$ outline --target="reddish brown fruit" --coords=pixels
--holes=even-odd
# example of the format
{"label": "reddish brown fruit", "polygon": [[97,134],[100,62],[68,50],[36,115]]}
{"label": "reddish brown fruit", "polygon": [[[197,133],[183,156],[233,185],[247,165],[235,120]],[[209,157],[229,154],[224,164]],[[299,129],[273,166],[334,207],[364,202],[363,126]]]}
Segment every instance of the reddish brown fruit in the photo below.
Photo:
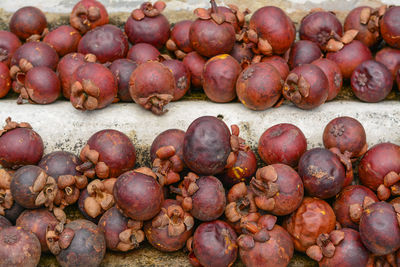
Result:
{"label": "reddish brown fruit", "polygon": [[15,51],[21,46],[21,42],[16,35],[10,32],[6,31],[0,30],[0,62],[4,63],[8,66],[10,65],[11,59]]}
{"label": "reddish brown fruit", "polygon": [[202,80],[201,80],[204,67],[206,63],[206,59],[198,54],[197,52],[189,52],[185,57],[183,61],[183,62],[187,68],[190,72],[191,76],[191,83],[194,87],[198,87],[196,88],[202,87]]}
{"label": "reddish brown fruit", "polygon": [[186,55],[188,53],[193,51],[193,49],[190,42],[189,35],[190,28],[193,22],[194,21],[188,20],[184,20],[176,23],[172,29],[170,38],[167,42],[166,44],[166,48],[171,51],[173,51],[178,59],[183,59]]}
{"label": "reddish brown fruit", "polygon": [[63,25],[48,33],[42,41],[48,44],[55,49],[59,56],[62,57],[67,54],[72,53],[77,51],[79,43],[81,39],[81,35],[77,30],[70,26],[66,25]]}
{"label": "reddish brown fruit", "polygon": [[380,31],[383,38],[387,44],[395,48],[400,49],[400,22],[398,18],[399,18],[400,14],[400,7],[398,6],[391,6],[385,13],[382,18],[380,22]]}
{"label": "reddish brown fruit", "polygon": [[137,68],[138,64],[136,62],[132,61],[129,59],[118,59],[113,62],[109,68],[116,78],[118,83],[118,99],[124,102],[131,102],[133,101],[130,95],[129,88],[129,83],[130,77],[133,71]]}
{"label": "reddish brown fruit", "polygon": [[172,72],[174,76],[175,80],[175,88],[173,97],[172,101],[176,101],[182,98],[187,92],[190,88],[190,85],[191,77],[189,69],[185,66],[183,62],[178,60],[172,59],[168,60],[165,60],[161,62],[161,63],[169,68]]}
{"label": "reddish brown fruit", "polygon": [[0,216],[0,231],[5,228],[11,226],[12,226],[11,222],[5,217],[1,215]]}
{"label": "reddish brown fruit", "polygon": [[107,24],[109,20],[108,14],[106,8],[99,2],[95,0],[81,0],[74,6],[72,11],[70,15],[70,25],[76,29],[82,34],[84,34],[90,30],[102,25]]}
{"label": "reddish brown fruit", "polygon": [[317,44],[311,41],[305,40],[301,40],[294,43],[294,44],[291,48],[289,55],[289,58],[288,63],[290,68],[293,69],[299,65],[308,64],[316,60],[321,58],[323,56],[321,51]]}
{"label": "reddish brown fruit", "polygon": [[153,45],[145,43],[139,43],[134,45],[133,45],[130,49],[127,55],[127,58],[137,63],[137,64],[141,64],[146,62],[149,61],[158,61],[161,54],[160,53]]}
{"label": "reddish brown fruit", "polygon": [[33,41],[37,41],[41,39],[45,35],[47,31],[47,21],[45,16],[43,12],[39,9],[35,7],[30,6],[26,6],[17,10],[13,15],[10,20],[9,27],[11,32],[18,36],[22,40]]}
{"label": "reddish brown fruit", "polygon": [[393,78],[394,81],[396,78],[397,73],[400,68],[400,49],[396,49],[388,47],[386,47],[377,52],[375,56],[375,60],[383,64],[389,69],[392,74]]}
{"label": "reddish brown fruit", "polygon": [[183,145],[185,133],[186,132],[179,129],[169,129],[159,134],[154,140],[151,146],[150,150],[150,154],[151,162],[153,162],[156,158],[156,151],[162,147],[169,146],[173,146],[175,150],[175,154],[182,160],[183,160]]}
{"label": "reddish brown fruit", "polygon": [[1,98],[5,97],[8,93],[11,87],[11,78],[9,70],[6,64],[2,62],[0,62],[0,98]]}
{"label": "reddish brown fruit", "polygon": [[328,88],[328,96],[327,101],[333,100],[338,94],[340,91],[342,87],[343,83],[343,79],[340,68],[339,67],[334,61],[327,59],[323,58],[316,60],[311,63],[317,66],[323,71],[326,76],[328,80],[329,87]]}
{"label": "reddish brown fruit", "polygon": [[231,52],[230,51],[230,55],[234,58],[241,64],[247,62],[251,62],[251,61],[253,58],[254,54],[252,51],[252,50],[248,44],[244,43],[236,42]]}
{"label": "reddish brown fruit", "polygon": [[246,151],[239,150],[236,161],[233,167],[226,169],[224,173],[219,177],[222,182],[226,188],[230,188],[235,184],[242,182],[249,182],[251,178],[257,170],[257,160],[254,152],[250,150]]}
{"label": "reddish brown fruit", "polygon": [[262,62],[268,63],[276,68],[278,72],[279,72],[282,79],[283,80],[285,80],[289,73],[289,67],[286,61],[286,60],[279,56],[272,56],[268,57],[263,57],[261,61]]}

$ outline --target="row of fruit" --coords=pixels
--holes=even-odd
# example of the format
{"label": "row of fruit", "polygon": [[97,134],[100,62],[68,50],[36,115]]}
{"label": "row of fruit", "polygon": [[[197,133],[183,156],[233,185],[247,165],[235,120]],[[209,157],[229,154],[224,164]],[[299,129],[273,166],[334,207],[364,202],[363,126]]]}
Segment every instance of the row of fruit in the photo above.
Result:
{"label": "row of fruit", "polygon": [[[30,102],[40,104],[47,104],[56,101],[62,93],[76,109],[87,110],[99,109],[118,101],[133,101],[156,114],[162,114],[164,105],[183,97],[190,88],[202,88],[209,99],[215,102],[229,102],[237,99],[249,109],[262,110],[281,105],[285,98],[301,109],[313,109],[336,97],[343,85],[343,80],[349,80],[355,96],[364,102],[378,102],[386,98],[396,83],[400,84],[400,21],[400,6],[373,8],[366,6],[356,8],[349,13],[343,26],[334,13],[318,9],[314,10],[302,19],[299,29],[300,40],[295,42],[296,30],[293,21],[279,7],[265,6],[255,11],[247,23],[245,19],[250,10],[242,12],[235,6],[219,7],[211,0],[211,9],[198,8],[194,12],[199,19],[179,21],[170,30],[170,23],[162,13],[166,4],[160,1],[153,4],[146,2],[132,12],[125,24],[124,32],[114,25],[110,25],[107,11],[101,3],[94,0],[80,0],[70,13],[70,25],[63,25],[49,32],[45,15],[36,7],[24,7],[14,13],[9,24],[10,32],[0,30],[0,98],[8,94],[10,87],[19,94],[18,103]],[[166,51],[162,55],[159,50]]]}

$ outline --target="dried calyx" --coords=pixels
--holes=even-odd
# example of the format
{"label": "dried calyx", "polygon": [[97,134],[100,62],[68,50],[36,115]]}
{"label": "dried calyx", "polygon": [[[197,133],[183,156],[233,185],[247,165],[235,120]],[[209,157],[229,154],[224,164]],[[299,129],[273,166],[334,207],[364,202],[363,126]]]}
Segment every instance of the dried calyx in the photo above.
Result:
{"label": "dried calyx", "polygon": [[238,222],[242,224],[248,221],[256,221],[258,218],[257,207],[254,200],[254,196],[253,191],[246,186],[244,182],[236,184],[229,190],[227,197],[229,203],[225,209],[225,215],[229,221],[234,223]]}
{"label": "dried calyx", "polygon": [[253,193],[256,206],[261,209],[267,211],[272,211],[275,207],[275,201],[274,197],[279,191],[279,186],[276,182],[278,178],[278,174],[273,166],[270,165],[265,167],[258,169],[256,173],[256,177],[253,177],[251,181],[249,186]]}
{"label": "dried calyx", "polygon": [[105,162],[99,161],[99,152],[93,149],[92,148],[91,150],[89,145],[85,145],[80,154],[80,158],[83,162],[84,163],[76,167],[76,170],[82,173],[87,177],[89,178],[93,178],[96,176],[99,178],[104,179],[109,177],[109,168]]}
{"label": "dried calyx", "polygon": [[335,252],[335,246],[339,245],[341,241],[345,238],[345,234],[343,231],[339,230],[335,230],[328,234],[324,233],[319,235],[316,241],[316,245],[312,245],[306,250],[306,254],[312,259],[318,261],[320,261],[324,258],[322,257],[326,257],[330,258],[334,256]]}
{"label": "dried calyx", "polygon": [[191,230],[194,225],[194,219],[189,213],[185,212],[181,206],[177,205],[171,205],[166,208],[161,208],[161,212],[152,220],[152,227],[160,229],[167,227],[169,237],[175,237],[180,235],[187,231]]}
{"label": "dried calyx", "polygon": [[298,74],[291,72],[288,76],[285,83],[285,87],[283,89],[288,97],[293,103],[297,104],[301,103],[302,99],[302,98],[306,98],[309,96],[310,92],[311,85],[310,84],[302,75],[296,75]]}
{"label": "dried calyx", "polygon": [[88,197],[84,201],[84,208],[86,212],[90,217],[95,218],[109,209],[114,205],[113,188],[117,178],[110,178],[105,180],[97,180],[99,179],[94,180],[87,185]]}
{"label": "dried calyx", "polygon": [[398,266],[397,263],[396,256],[396,252],[381,256],[377,256],[372,254],[370,254],[367,264],[365,265],[369,267],[371,266],[375,267],[376,266]]}
{"label": "dried calyx", "polygon": [[166,6],[165,2],[161,1],[158,1],[153,4],[149,3],[151,2],[146,2],[141,5],[139,9],[136,9],[132,11],[131,15],[133,19],[139,21],[145,18],[146,17],[155,17],[159,15],[164,10]]}
{"label": "dried calyx", "polygon": [[[251,42],[257,45],[253,47],[252,48],[254,53],[258,54],[262,54],[268,56],[272,56],[273,54],[273,48],[267,39],[262,39],[264,38],[259,37],[256,31],[252,29],[248,29],[245,33],[243,37],[243,41],[244,40],[246,43]],[[241,37],[240,37],[236,39],[242,39]]]}
{"label": "dried calyx", "polygon": [[230,141],[231,151],[227,159],[227,162],[225,168],[227,169],[232,168],[235,164],[236,163],[239,151],[243,151],[247,152],[250,149],[248,145],[245,144],[245,140],[239,137],[239,135],[240,131],[238,126],[236,125],[231,125],[231,131],[232,133],[230,137]]}
{"label": "dried calyx", "polygon": [[53,177],[47,175],[43,169],[36,178],[32,186],[29,187],[30,191],[35,194],[37,194],[37,196],[35,200],[35,205],[38,207],[43,205],[49,209],[49,210],[53,210],[54,205],[54,201],[58,191],[57,183]]}
{"label": "dried calyx", "polygon": [[138,247],[143,240],[144,242],[145,235],[143,231],[141,230],[143,226],[143,222],[139,221],[136,221],[129,219],[127,223],[127,229],[119,233],[119,242],[116,247],[119,251],[123,251],[123,252],[131,250]]}
{"label": "dried calyx", "polygon": [[326,50],[329,52],[336,52],[340,50],[347,44],[351,43],[355,38],[359,32],[360,31],[352,29],[345,32],[342,37],[334,33],[332,33],[332,35],[328,42],[327,41]]}
{"label": "dried calyx", "polygon": [[[353,173],[352,161],[351,159],[352,153],[347,151],[346,150],[343,154],[338,147],[328,149],[336,155],[344,166],[346,171],[346,174],[345,181],[352,181],[354,176]],[[367,150],[367,144],[364,149]],[[365,153],[367,151],[363,152]]]}
{"label": "dried calyx", "polygon": [[165,114],[164,113],[168,110],[164,110],[163,107],[169,103],[173,98],[173,96],[169,94],[151,94],[150,96],[141,98],[138,99],[138,103],[146,109],[151,110],[154,114],[159,115]]}
{"label": "dried calyx", "polygon": [[383,181],[385,182],[377,187],[377,196],[380,200],[384,201],[388,200],[391,196],[400,196],[400,173],[396,173],[395,171],[391,171],[385,175]]}
{"label": "dried calyx", "polygon": [[85,110],[93,110],[97,108],[98,106],[98,102],[97,98],[99,97],[100,93],[100,89],[95,83],[90,80],[84,80],[82,83],[78,81],[75,82],[71,87],[71,100],[74,107],[78,109]]}
{"label": "dried calyx", "polygon": [[178,182],[180,179],[179,173],[183,170],[184,166],[183,162],[177,154],[175,148],[172,146],[163,146],[156,151],[157,158],[153,161],[153,172],[158,176],[158,181],[161,186],[168,185]]}
{"label": "dried calyx", "polygon": [[41,34],[34,34],[27,38],[26,41],[27,42],[34,42],[42,40],[49,32],[49,29],[47,28],[45,28]]}
{"label": "dried calyx", "polygon": [[95,6],[91,6],[87,9],[81,2],[72,12],[70,22],[71,26],[78,30],[82,33],[84,33],[90,30],[91,29],[91,25],[94,21],[95,22],[101,18],[101,14],[99,8]]}
{"label": "dried calyx", "polygon": [[371,198],[367,196],[365,196],[363,200],[363,203],[361,204],[356,203],[349,206],[349,214],[352,221],[358,224],[360,220],[362,214],[364,210],[365,209],[372,204],[376,202]]}
{"label": "dried calyx", "polygon": [[387,9],[387,5],[383,5],[377,8],[373,9],[369,8],[371,7],[366,7],[361,10],[360,15],[360,22],[362,25],[366,25],[369,31],[374,34],[376,38],[378,38],[380,34],[379,26],[380,28],[379,22],[382,17],[385,13]]}
{"label": "dried calyx", "polygon": [[63,175],[58,177],[57,181],[58,191],[56,197],[54,201],[55,205],[60,206],[60,208],[64,208],[78,201],[81,189],[82,191],[88,184],[86,176],[82,175],[72,176],[74,175]]}
{"label": "dried calyx", "polygon": [[198,178],[199,180],[199,176],[192,172],[191,173],[190,171],[177,188],[171,186],[170,188],[171,192],[177,194],[176,200],[180,202],[184,211],[190,211],[192,208],[192,196],[196,193],[199,188],[196,182]]}
{"label": "dried calyx", "polygon": [[13,199],[10,189],[11,179],[12,178],[10,174],[5,170],[4,169],[0,169],[0,215],[5,216],[5,210],[11,208],[14,202]]}
{"label": "dried calyx", "polygon": [[72,241],[74,237],[74,231],[69,228],[64,228],[64,226],[67,222],[66,213],[65,215],[64,211],[56,207],[53,211],[54,215],[59,222],[54,228],[48,226],[46,233],[46,243],[49,249],[52,254],[57,255],[64,249],[68,248]]}
{"label": "dried calyx", "polygon": [[14,91],[14,92],[22,94],[27,96],[27,93],[25,89],[23,93],[22,90],[25,85],[25,77],[27,72],[33,68],[33,67],[32,63],[27,60],[23,58],[21,58],[18,63],[17,65],[13,65],[10,69],[10,75],[14,82],[12,83],[12,87]]}

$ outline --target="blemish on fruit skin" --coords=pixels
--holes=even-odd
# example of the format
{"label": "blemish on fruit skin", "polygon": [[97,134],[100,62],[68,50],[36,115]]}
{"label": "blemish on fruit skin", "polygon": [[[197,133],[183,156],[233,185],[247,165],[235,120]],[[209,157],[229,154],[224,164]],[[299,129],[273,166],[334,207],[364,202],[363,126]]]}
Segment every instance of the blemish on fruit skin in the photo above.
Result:
{"label": "blemish on fruit skin", "polygon": [[319,212],[323,215],[326,215],[326,212],[322,210],[322,211]]}

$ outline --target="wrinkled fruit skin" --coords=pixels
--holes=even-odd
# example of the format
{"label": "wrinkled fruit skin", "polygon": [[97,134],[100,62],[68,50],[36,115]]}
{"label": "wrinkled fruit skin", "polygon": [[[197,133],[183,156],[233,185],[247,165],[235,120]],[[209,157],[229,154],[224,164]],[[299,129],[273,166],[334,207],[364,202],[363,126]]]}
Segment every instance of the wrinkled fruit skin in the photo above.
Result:
{"label": "wrinkled fruit skin", "polygon": [[326,49],[326,45],[328,41],[332,31],[342,37],[343,31],[342,25],[335,15],[330,12],[326,11],[320,11],[311,13],[303,18],[300,27],[299,32],[301,40],[309,40],[318,44],[323,51],[327,50]]}
{"label": "wrinkled fruit skin", "polygon": [[360,162],[358,170],[360,181],[364,185],[375,191],[376,191],[379,185],[383,184],[384,180],[384,176],[391,171],[398,173],[400,172],[400,146],[390,143],[382,143],[376,145],[369,149]]}
{"label": "wrinkled fruit skin", "polygon": [[295,125],[286,123],[281,123],[283,124],[278,124],[271,127],[264,132],[260,138],[258,144],[258,153],[263,161],[268,164],[280,163],[288,165],[294,168],[297,167],[299,159],[302,155],[307,149],[307,142],[305,137],[302,131]]}
{"label": "wrinkled fruit skin", "polygon": [[16,35],[10,32],[1,30],[0,33],[0,62],[1,62],[5,63],[8,67],[10,65],[11,59],[15,51],[21,46],[21,42]]}
{"label": "wrinkled fruit skin", "polygon": [[184,53],[188,53],[193,51],[193,49],[190,42],[189,36],[190,28],[193,22],[194,21],[188,20],[182,20],[184,21],[180,21],[175,24],[171,31],[171,40],[176,44],[177,48],[184,52]]}
{"label": "wrinkled fruit skin", "polygon": [[380,22],[380,28],[381,34],[386,43],[395,48],[399,49],[400,47],[400,22],[398,18],[399,18],[400,14],[400,7],[398,6],[394,6],[390,8],[389,8],[383,16]]}
{"label": "wrinkled fruit skin", "polygon": [[360,185],[351,185],[346,187],[338,194],[334,203],[332,207],[335,213],[337,221],[341,224],[342,227],[347,228],[351,228],[357,230],[359,228],[358,224],[351,219],[350,214],[350,206],[354,204],[358,204],[362,207],[365,197],[368,197],[377,202],[378,200],[377,196],[371,190],[364,186]]}
{"label": "wrinkled fruit skin", "polygon": [[45,209],[37,209],[35,210],[25,210],[18,218],[16,222],[16,226],[21,227],[27,232],[31,232],[36,235],[40,242],[42,252],[48,252],[49,250],[46,241],[46,230],[49,229],[53,230],[54,228],[59,222],[52,213]]}
{"label": "wrinkled fruit skin", "polygon": [[9,25],[10,31],[16,35],[22,40],[27,39],[33,35],[41,35],[47,26],[47,21],[45,16],[43,12],[39,9],[31,6],[27,6],[19,9],[15,12],[11,18]]}
{"label": "wrinkled fruit skin", "polygon": [[135,62],[128,59],[118,59],[113,62],[109,68],[116,78],[118,83],[118,97],[121,101],[126,102],[133,102],[129,92],[129,83],[130,77],[133,71],[137,68],[138,64]]}
{"label": "wrinkled fruit skin", "polygon": [[108,14],[106,8],[99,2],[95,0],[81,0],[74,6],[71,12],[70,17],[70,25],[76,29],[82,34],[84,34],[90,30],[102,25],[107,24],[109,20]]}
{"label": "wrinkled fruit skin", "polygon": [[281,97],[282,81],[281,76],[275,67],[267,63],[262,62],[260,63],[252,64],[241,72],[237,80],[236,87],[236,92],[239,99],[243,105],[252,110],[264,110],[273,106]]}
{"label": "wrinkled fruit skin", "polygon": [[240,64],[232,56],[225,54],[214,57],[208,60],[204,67],[202,78],[203,82],[203,88],[205,93],[209,99],[215,102],[220,103],[226,103],[232,101],[236,96],[236,82],[241,70]]}
{"label": "wrinkled fruit skin", "polygon": [[77,30],[70,26],[66,25],[63,25],[48,33],[42,41],[48,44],[55,49],[59,56],[62,57],[66,54],[76,52],[78,48],[78,45],[81,39],[81,35]]}
{"label": "wrinkled fruit skin", "polygon": [[55,71],[58,63],[59,57],[56,51],[51,47],[47,44],[42,42],[29,42],[24,44],[15,51],[11,60],[11,66],[18,64],[21,59],[25,59],[31,63],[35,67],[43,66],[48,67]]}
{"label": "wrinkled fruit skin", "polygon": [[288,63],[290,68],[292,69],[300,65],[304,64],[308,64],[316,60],[321,58],[323,56],[321,51],[318,45],[315,43],[311,41],[305,40],[301,40],[293,44],[290,51]]}
{"label": "wrinkled fruit skin", "polygon": [[331,198],[341,191],[345,181],[346,172],[344,167],[337,156],[332,152],[327,149],[319,148],[314,148],[304,153],[300,159],[298,172],[304,182],[304,186],[309,195],[323,199]]}
{"label": "wrinkled fruit skin", "polygon": [[33,234],[18,227],[8,227],[0,230],[0,266],[4,267],[8,266],[21,267],[34,267],[38,265],[40,258],[41,254],[40,243],[37,237]]}
{"label": "wrinkled fruit skin", "polygon": [[203,116],[193,121],[187,130],[184,138],[183,153],[184,161],[189,168],[196,173],[206,175],[212,175],[220,173],[224,170],[229,155],[231,151],[230,138],[231,135],[229,129],[223,121],[215,117],[209,116]]}
{"label": "wrinkled fruit skin", "polygon": [[198,54],[198,53],[193,51],[187,54],[184,59],[183,62],[187,68],[190,72],[191,76],[191,83],[194,87],[198,88],[202,87],[202,75],[204,66],[206,63],[206,59]]}
{"label": "wrinkled fruit skin", "polygon": [[396,214],[391,204],[384,202],[377,202],[365,208],[361,216],[359,228],[361,239],[363,243],[369,251],[376,255],[384,255],[395,252],[396,250],[400,248],[400,229]]}
{"label": "wrinkled fruit skin", "polygon": [[127,38],[121,30],[117,27],[113,25],[107,24],[108,25],[99,26],[85,34],[80,41],[78,47],[78,52],[84,54],[94,54],[97,58],[100,63],[113,62],[114,60],[126,57],[128,52],[129,46]]}
{"label": "wrinkled fruit skin", "polygon": [[25,87],[29,96],[29,99],[38,104],[49,104],[55,102],[60,95],[61,91],[60,81],[56,73],[51,69],[47,67],[35,67],[30,70],[26,75],[25,80]]}
{"label": "wrinkled fruit skin", "polygon": [[73,77],[73,73],[81,66],[86,63],[84,55],[79,53],[70,53],[61,58],[61,59],[58,64],[57,71],[58,75],[59,73],[59,78],[61,82],[63,96],[67,99],[70,99],[71,91],[71,87],[74,81]]}
{"label": "wrinkled fruit skin", "polygon": [[351,117],[344,116],[342,117],[338,117],[330,121],[326,126],[323,133],[323,142],[326,149],[335,148],[335,147],[339,149],[341,153],[350,152],[352,157],[358,157],[363,155],[366,151],[367,146],[366,139],[366,134],[364,128],[361,123],[357,120]]}
{"label": "wrinkled fruit skin", "polygon": [[127,58],[137,63],[137,64],[141,64],[146,62],[149,61],[158,61],[159,57],[160,57],[160,53],[157,49],[157,48],[152,45],[145,43],[140,43],[133,45],[129,50],[128,55],[127,53]]}
{"label": "wrinkled fruit skin", "polygon": [[9,70],[6,64],[2,62],[0,62],[0,98],[1,98],[5,97],[8,93],[11,87],[11,78],[9,72]]}
{"label": "wrinkled fruit skin", "polygon": [[257,169],[257,160],[254,152],[250,150],[246,151],[239,150],[236,162],[235,162],[234,166],[228,169],[219,177],[223,184],[227,188],[231,188],[235,184],[242,182],[249,182],[251,178],[255,173]]}
{"label": "wrinkled fruit skin", "polygon": [[162,188],[154,178],[134,171],[130,171],[120,175],[115,184],[113,194],[119,209],[127,216],[134,220],[144,221],[153,218],[160,211],[164,197],[163,196]]}
{"label": "wrinkled fruit skin", "polygon": [[346,45],[340,50],[336,52],[327,53],[326,58],[331,60],[338,64],[338,65],[341,70],[344,79],[350,79],[353,72],[356,68],[359,65],[363,62],[372,59],[372,54],[368,47],[361,42],[357,40],[353,40],[352,42]]}
{"label": "wrinkled fruit skin", "polygon": [[190,85],[191,77],[189,69],[186,67],[182,61],[181,61],[173,59],[169,60],[166,60],[161,62],[161,63],[169,68],[172,72],[174,76],[175,80],[175,88],[172,101],[176,101],[182,98],[190,88]]}
{"label": "wrinkled fruit skin", "polygon": [[317,237],[322,233],[329,233],[335,229],[336,218],[334,212],[327,202],[316,198],[305,197],[300,207],[295,212],[291,214],[289,218],[284,221],[283,226],[291,235],[293,239],[295,249],[300,252],[305,252],[308,247],[315,244]]}
{"label": "wrinkled fruit skin", "polygon": [[179,157],[183,162],[183,145],[185,133],[186,132],[179,129],[170,129],[161,133],[154,139],[150,149],[150,154],[151,162],[153,162],[156,158],[156,151],[160,148],[166,146],[173,146],[175,149],[175,154],[179,156]]}
{"label": "wrinkled fruit skin", "polygon": [[259,9],[254,13],[250,19],[250,23],[249,27],[257,32],[259,38],[267,40],[271,46],[273,54],[283,54],[290,48],[293,43],[295,39],[296,31],[292,21],[286,14],[283,10],[277,7],[270,6],[266,6]]}
{"label": "wrinkled fruit skin", "polygon": [[338,94],[342,88],[343,83],[343,79],[341,71],[338,65],[333,61],[328,59],[323,58],[316,60],[311,63],[317,66],[323,71],[326,76],[328,80],[328,94],[327,101],[333,100]]}
{"label": "wrinkled fruit skin", "polygon": [[357,98],[361,100],[366,102],[373,103],[378,102],[384,99],[390,92],[392,90],[393,84],[392,76],[389,70],[383,64],[373,60],[368,60],[360,64],[354,71],[351,77],[351,86],[353,91]]}
{"label": "wrinkled fruit skin", "polygon": [[232,227],[223,221],[217,220],[212,222],[202,223],[196,230],[193,239],[193,250],[196,257],[202,266],[208,267],[227,266],[231,266],[236,259],[238,251],[238,247],[236,243],[236,234]]}
{"label": "wrinkled fruit skin", "polygon": [[5,217],[1,215],[0,216],[0,231],[5,228],[11,226],[12,226],[11,222]]}
{"label": "wrinkled fruit skin", "polygon": [[376,53],[375,58],[375,60],[385,65],[390,71],[392,74],[394,82],[395,81],[397,73],[400,68],[400,49],[396,49],[389,47],[385,47]]}
{"label": "wrinkled fruit skin", "polygon": [[104,236],[99,230],[97,226],[93,223],[89,221],[81,219],[79,219],[69,223],[64,226],[74,231],[74,237],[71,243],[68,248],[62,249],[60,253],[56,257],[58,262],[62,267],[73,266],[80,267],[95,266],[99,266],[104,257],[106,250],[106,244]]}
{"label": "wrinkled fruit skin", "polygon": [[230,55],[234,58],[240,63],[242,63],[246,61],[251,62],[252,59],[254,55],[251,48],[248,47],[245,43],[235,42],[235,43],[231,52],[230,51]]}

